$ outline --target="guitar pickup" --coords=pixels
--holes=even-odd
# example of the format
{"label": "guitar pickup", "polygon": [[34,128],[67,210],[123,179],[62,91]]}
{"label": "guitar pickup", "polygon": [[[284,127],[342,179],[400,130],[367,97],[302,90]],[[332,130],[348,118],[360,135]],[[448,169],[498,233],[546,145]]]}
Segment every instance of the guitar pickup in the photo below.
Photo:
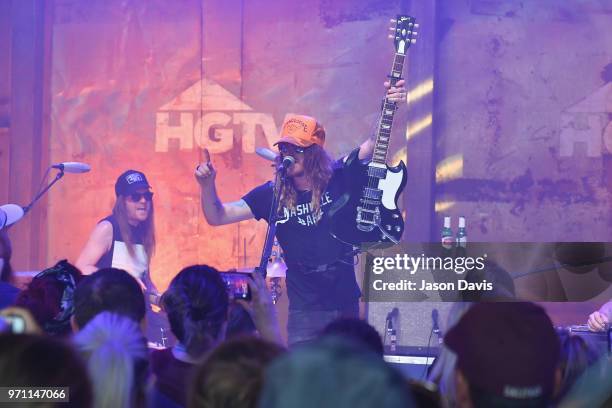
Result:
{"label": "guitar pickup", "polygon": [[371,200],[363,198],[359,201],[364,205],[376,206],[376,207],[381,205],[381,201],[380,200],[374,201],[376,200]]}
{"label": "guitar pickup", "polygon": [[380,179],[385,179],[386,175],[387,169],[382,167],[368,166],[368,176]]}
{"label": "guitar pickup", "polygon": [[363,191],[363,197],[367,199],[377,200],[379,201],[381,200],[383,191],[379,189],[375,188],[366,187]]}

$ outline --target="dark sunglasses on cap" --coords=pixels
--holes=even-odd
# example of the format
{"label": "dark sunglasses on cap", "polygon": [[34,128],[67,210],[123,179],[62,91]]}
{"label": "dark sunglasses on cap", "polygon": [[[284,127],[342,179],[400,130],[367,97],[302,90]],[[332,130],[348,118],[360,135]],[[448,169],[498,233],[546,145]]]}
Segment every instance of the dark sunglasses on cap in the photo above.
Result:
{"label": "dark sunglasses on cap", "polygon": [[148,192],[138,193],[139,192],[128,194],[127,196],[131,201],[135,202],[139,202],[143,198],[143,196],[146,201],[151,201],[153,197],[153,192],[150,192],[146,191]]}
{"label": "dark sunglasses on cap", "polygon": [[303,153],[305,152],[305,148],[294,145],[287,143],[282,143],[284,144],[279,144],[278,148],[280,153],[283,155],[291,155],[297,153]]}

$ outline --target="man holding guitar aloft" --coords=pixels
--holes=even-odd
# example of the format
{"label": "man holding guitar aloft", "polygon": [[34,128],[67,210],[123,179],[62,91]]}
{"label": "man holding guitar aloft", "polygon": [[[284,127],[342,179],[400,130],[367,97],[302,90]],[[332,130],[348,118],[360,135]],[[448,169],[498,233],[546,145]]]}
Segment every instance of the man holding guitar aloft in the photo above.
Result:
{"label": "man holding guitar aloft", "polygon": [[[288,341],[291,345],[311,339],[330,322],[342,316],[358,317],[360,292],[354,274],[353,247],[361,242],[398,241],[403,231],[403,221],[396,202],[406,180],[406,169],[403,162],[391,169],[386,163],[393,116],[399,104],[408,100],[401,77],[406,51],[415,40],[415,18],[408,16],[399,16],[393,23],[395,53],[386,93],[376,134],[343,160],[333,161],[324,149],[325,130],[313,117],[289,114],[285,118],[277,144],[280,153],[276,163],[286,165],[285,176],[278,187],[280,199],[276,220],[276,236],[284,252],[287,266],[287,291],[289,300]],[[215,171],[210,161],[209,152],[204,151],[204,162],[196,167],[195,176],[201,188],[201,206],[206,219],[212,225],[222,225],[254,218],[267,220],[271,210],[275,187],[271,181],[260,185],[235,202],[223,203],[218,197],[215,186]]]}
{"label": "man holding guitar aloft", "polygon": [[[289,344],[294,344],[312,339],[325,325],[341,316],[359,317],[358,299],[360,294],[355,277],[352,247],[333,237],[330,230],[330,222],[323,215],[344,192],[343,160],[333,161],[324,148],[325,130],[313,117],[290,114],[285,118],[277,145],[280,153],[278,161],[289,155],[295,159],[295,163],[288,168],[286,180],[280,188],[281,195],[276,235],[284,252],[287,265],[287,288],[290,305],[288,326]],[[195,176],[201,187],[201,206],[207,221],[212,225],[223,225],[254,218],[267,219],[271,208],[273,191],[273,182],[267,182],[257,187],[236,202],[222,203],[217,194],[215,186],[216,172],[211,163],[209,154],[206,150],[204,160],[196,169]],[[406,101],[404,81],[400,80],[392,87],[387,83],[387,100],[397,104]],[[359,148],[358,158],[365,161],[372,157],[374,141],[368,138]]]}

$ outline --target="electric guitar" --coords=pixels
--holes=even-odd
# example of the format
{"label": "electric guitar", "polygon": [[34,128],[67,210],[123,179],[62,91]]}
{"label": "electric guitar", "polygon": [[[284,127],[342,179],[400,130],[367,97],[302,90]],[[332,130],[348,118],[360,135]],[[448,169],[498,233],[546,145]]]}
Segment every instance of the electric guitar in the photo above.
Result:
{"label": "electric guitar", "polygon": [[[406,183],[406,167],[403,161],[393,168],[386,163],[394,114],[397,108],[397,103],[384,98],[380,122],[377,129],[375,145],[371,161],[365,167],[358,157],[359,149],[354,150],[348,157],[344,164],[345,182],[347,193],[339,198],[326,215],[330,219],[332,235],[346,243],[357,245],[366,242],[387,242],[398,243],[402,235],[404,227],[403,217],[397,206],[397,201]],[[389,79],[392,87],[401,79],[407,49],[415,42],[417,24],[414,17],[398,15],[396,20],[391,20],[394,26],[390,28],[395,33],[389,36],[394,39],[395,55]]]}

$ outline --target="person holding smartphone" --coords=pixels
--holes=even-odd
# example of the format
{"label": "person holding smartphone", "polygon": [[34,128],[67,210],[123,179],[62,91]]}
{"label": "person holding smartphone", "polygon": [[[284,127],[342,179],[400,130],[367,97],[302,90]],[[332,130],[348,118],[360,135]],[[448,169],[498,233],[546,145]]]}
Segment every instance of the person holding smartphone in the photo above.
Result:
{"label": "person holding smartphone", "polygon": [[44,333],[43,332],[36,320],[28,310],[22,307],[15,306],[11,306],[0,310],[0,334],[4,333],[21,334],[35,334],[39,335]]}
{"label": "person holding smartphone", "polygon": [[[150,406],[187,406],[188,389],[197,366],[207,353],[225,340],[228,323],[230,305],[234,302],[241,304],[250,315],[261,338],[274,343],[283,344],[274,308],[263,277],[258,274],[240,277],[235,274],[233,279],[224,281],[224,274],[207,265],[191,265],[181,270],[172,280],[168,288],[161,298],[161,304],[168,317],[171,329],[178,342],[173,347],[152,351],[151,356],[151,369],[154,376],[154,385],[149,398]],[[241,294],[242,290],[235,293],[233,283],[246,282],[250,289],[251,301],[246,301]]]}

